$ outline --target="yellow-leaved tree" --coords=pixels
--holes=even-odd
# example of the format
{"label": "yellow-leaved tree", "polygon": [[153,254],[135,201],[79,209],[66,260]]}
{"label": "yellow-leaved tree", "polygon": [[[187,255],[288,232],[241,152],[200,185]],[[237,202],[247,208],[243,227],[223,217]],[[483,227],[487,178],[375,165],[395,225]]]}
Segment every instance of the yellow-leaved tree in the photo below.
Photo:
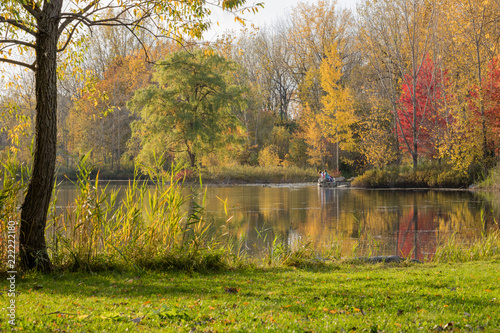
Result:
{"label": "yellow-leaved tree", "polygon": [[[338,150],[339,148],[343,150],[351,151],[355,150],[354,129],[357,119],[354,110],[354,104],[352,95],[350,89],[342,84],[342,67],[343,65],[337,50],[337,44],[333,43],[327,50],[326,55],[320,66],[320,72],[321,86],[325,93],[321,99],[323,107],[322,111],[318,115],[319,124],[324,136],[337,145],[337,169],[339,169]],[[352,163],[346,159],[345,162]]]}
{"label": "yellow-leaved tree", "polygon": [[318,121],[315,113],[313,113],[310,107],[306,106],[303,111],[301,115],[300,122],[300,126],[302,129],[302,137],[307,145],[307,150],[308,162],[310,165],[317,166],[323,168],[325,167],[326,144],[326,140],[324,136]]}

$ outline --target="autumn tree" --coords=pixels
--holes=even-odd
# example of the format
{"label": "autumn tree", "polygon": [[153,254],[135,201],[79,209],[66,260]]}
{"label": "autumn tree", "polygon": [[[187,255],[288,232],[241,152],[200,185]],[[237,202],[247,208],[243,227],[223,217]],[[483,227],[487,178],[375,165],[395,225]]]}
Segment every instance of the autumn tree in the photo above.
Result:
{"label": "autumn tree", "polygon": [[489,65],[487,74],[482,86],[484,97],[485,95],[485,112],[486,116],[494,134],[493,140],[490,141],[496,149],[498,149],[500,136],[500,55],[491,60]]}
{"label": "autumn tree", "polygon": [[[201,37],[202,32],[209,27],[208,17],[211,5],[227,10],[242,8],[245,0],[202,1],[162,1],[120,0],[116,1],[92,0],[75,1],[63,0],[5,0],[0,3],[0,48],[2,55],[0,62],[24,67],[35,72],[36,120],[33,171],[22,208],[20,231],[20,252],[21,266],[26,269],[50,270],[51,266],[45,240],[45,229],[47,213],[53,188],[56,157],[57,135],[57,54],[77,49],[78,45],[71,44],[85,33],[84,28],[91,30],[98,25],[119,26],[126,27],[136,38],[141,39],[139,32],[143,28],[153,36],[168,36],[179,37],[183,34],[188,34],[193,37]],[[104,17],[109,9],[115,9],[115,15]]]}
{"label": "autumn tree", "polygon": [[97,82],[89,82],[82,97],[76,101],[67,118],[70,145],[69,152],[77,156],[82,156],[91,151],[91,156],[95,163],[103,163],[111,170],[120,170],[121,158],[127,147],[127,143],[131,136],[130,123],[135,119],[126,104],[138,89],[143,88],[150,83],[151,66],[144,62],[142,53],[137,51],[126,57],[117,56],[110,64],[105,72],[102,81],[96,78]]}
{"label": "autumn tree", "polygon": [[156,71],[153,75],[153,84],[136,92],[129,104],[133,110],[140,114],[141,119],[133,125],[135,135],[141,138],[142,148],[139,158],[143,163],[147,163],[149,157],[155,155],[159,157],[164,156],[169,153],[183,153],[187,154],[191,168],[196,168],[200,155],[211,151],[237,139],[239,135],[237,119],[232,112],[232,105],[244,102],[242,96],[243,91],[241,87],[232,84],[230,80],[230,73],[236,70],[235,64],[209,51],[198,50],[193,52],[176,52],[156,66]]}
{"label": "autumn tree", "polygon": [[420,75],[425,58],[429,53],[436,37],[437,11],[437,3],[420,0],[407,1],[403,0],[392,1],[386,0],[377,0],[375,1],[365,1],[359,11],[360,15],[363,48],[371,63],[376,74],[376,79],[389,99],[394,117],[395,129],[401,126],[401,120],[398,116],[397,109],[397,102],[399,98],[399,93],[397,86],[399,81],[411,88],[410,92],[412,103],[411,118],[412,140],[403,142],[411,156],[414,170],[417,166],[419,156],[418,145],[418,138],[419,129],[417,125],[418,117],[418,106],[416,92],[417,81]]}
{"label": "autumn tree", "polygon": [[325,136],[329,138],[337,146],[336,161],[336,168],[339,169],[339,147],[345,150],[354,151],[354,126],[357,122],[357,118],[354,111],[354,105],[352,95],[349,89],[341,84],[342,76],[342,62],[339,55],[336,44],[332,44],[328,49],[324,58],[320,66],[320,72],[321,86],[325,93],[321,100],[323,107],[322,111],[318,117],[321,129]]}
{"label": "autumn tree", "polygon": [[260,30],[255,39],[253,46],[261,69],[264,86],[266,93],[266,108],[274,111],[279,116],[281,123],[286,122],[291,115],[289,113],[289,107],[296,94],[296,83],[293,78],[292,61],[290,49],[286,35],[286,28],[282,22],[281,24],[274,25],[273,30],[267,29]]}
{"label": "autumn tree", "polygon": [[[476,97],[471,105],[471,91],[482,86],[485,79],[488,63],[497,55],[500,44],[498,37],[500,30],[500,4],[496,1],[468,0],[448,0],[443,2],[446,7],[446,23],[442,31],[452,38],[447,38],[448,45],[448,66],[453,70],[457,83],[454,89],[458,99],[456,115],[465,124],[473,122],[473,129],[475,133],[467,140],[480,140],[475,146],[480,146],[480,159],[484,163],[487,156],[491,150],[488,141],[488,132],[491,132],[486,113],[484,89],[476,89]],[[460,112],[464,109],[468,109],[473,112],[479,114],[478,124],[475,119],[469,118],[473,115]],[[473,150],[469,154],[477,154]],[[470,129],[462,129],[466,131]]]}
{"label": "autumn tree", "polygon": [[[488,125],[486,127],[486,150],[493,153],[497,152],[500,144],[500,55],[491,60],[485,70],[482,83],[480,87],[472,87],[470,94],[470,101],[469,103],[472,114],[472,127],[477,127],[481,128],[483,117]],[[483,102],[478,103],[478,99]],[[481,111],[481,107],[484,109]]]}
{"label": "autumn tree", "polygon": [[33,76],[24,71],[19,73],[14,74],[3,90],[0,99],[0,160],[6,160],[6,155],[15,156],[19,162],[28,164],[32,162],[32,158],[30,149],[32,141],[32,135],[34,131],[34,123],[35,103],[33,87]]}
{"label": "autumn tree", "polygon": [[344,71],[344,78],[348,77],[352,64],[353,59],[351,38],[353,33],[352,16],[350,11],[338,8],[335,1],[321,0],[314,4],[299,3],[291,12],[288,22],[289,27],[287,37],[290,50],[294,76],[298,90],[298,95],[303,108],[307,105],[316,114],[322,107],[321,99],[323,95],[320,76],[320,67],[322,62],[331,46],[336,43]]}
{"label": "autumn tree", "polygon": [[447,125],[450,121],[444,113],[445,103],[445,95],[443,87],[440,83],[444,82],[446,88],[448,80],[446,73],[435,69],[434,63],[427,55],[420,69],[416,80],[406,76],[402,88],[402,94],[398,104],[399,106],[398,110],[400,141],[407,151],[418,150],[420,154],[430,158],[437,157],[438,145]]}

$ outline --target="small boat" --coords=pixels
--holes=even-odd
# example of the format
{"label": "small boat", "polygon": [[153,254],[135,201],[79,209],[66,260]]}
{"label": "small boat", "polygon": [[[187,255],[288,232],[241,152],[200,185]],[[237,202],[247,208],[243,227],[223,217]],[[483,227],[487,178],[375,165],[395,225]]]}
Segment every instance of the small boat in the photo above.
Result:
{"label": "small boat", "polygon": [[323,187],[337,187],[338,184],[337,183],[335,180],[331,181],[328,180],[324,178],[319,178],[318,181],[318,186]]}

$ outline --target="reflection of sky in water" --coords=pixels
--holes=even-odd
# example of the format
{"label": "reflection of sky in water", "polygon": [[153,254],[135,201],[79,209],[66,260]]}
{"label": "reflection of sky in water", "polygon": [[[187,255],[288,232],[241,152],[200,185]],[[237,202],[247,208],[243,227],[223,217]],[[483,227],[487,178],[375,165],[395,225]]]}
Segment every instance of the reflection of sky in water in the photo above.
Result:
{"label": "reflection of sky in water", "polygon": [[[412,255],[420,259],[432,256],[438,243],[455,233],[465,240],[470,241],[480,236],[485,229],[498,228],[500,201],[499,196],[463,191],[429,191],[371,190],[321,188],[304,186],[208,186],[205,204],[207,218],[214,221],[215,228],[232,216],[229,227],[233,234],[245,238],[246,247],[256,252],[277,237],[291,246],[305,240],[310,241],[317,247],[339,244],[345,256],[355,247],[359,250],[358,254],[387,255],[395,254],[405,256]],[[63,186],[59,192],[58,206],[63,206],[74,200],[75,190],[69,186]],[[224,214],[224,199],[227,203],[228,215]]]}

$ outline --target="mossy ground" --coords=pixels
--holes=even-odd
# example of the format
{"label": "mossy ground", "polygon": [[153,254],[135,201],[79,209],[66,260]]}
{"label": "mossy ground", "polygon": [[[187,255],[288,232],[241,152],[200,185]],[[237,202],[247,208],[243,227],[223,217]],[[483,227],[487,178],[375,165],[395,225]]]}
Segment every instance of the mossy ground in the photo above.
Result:
{"label": "mossy ground", "polygon": [[[318,269],[273,268],[269,269],[250,268],[203,274],[199,273],[149,271],[140,275],[125,272],[79,273],[27,274],[17,279],[16,316],[16,329],[29,332],[266,332],[418,332],[426,331],[500,332],[500,257],[488,261],[442,264],[328,264]],[[0,331],[11,331],[5,308],[9,302],[6,279],[2,277],[2,315],[0,319]]]}

